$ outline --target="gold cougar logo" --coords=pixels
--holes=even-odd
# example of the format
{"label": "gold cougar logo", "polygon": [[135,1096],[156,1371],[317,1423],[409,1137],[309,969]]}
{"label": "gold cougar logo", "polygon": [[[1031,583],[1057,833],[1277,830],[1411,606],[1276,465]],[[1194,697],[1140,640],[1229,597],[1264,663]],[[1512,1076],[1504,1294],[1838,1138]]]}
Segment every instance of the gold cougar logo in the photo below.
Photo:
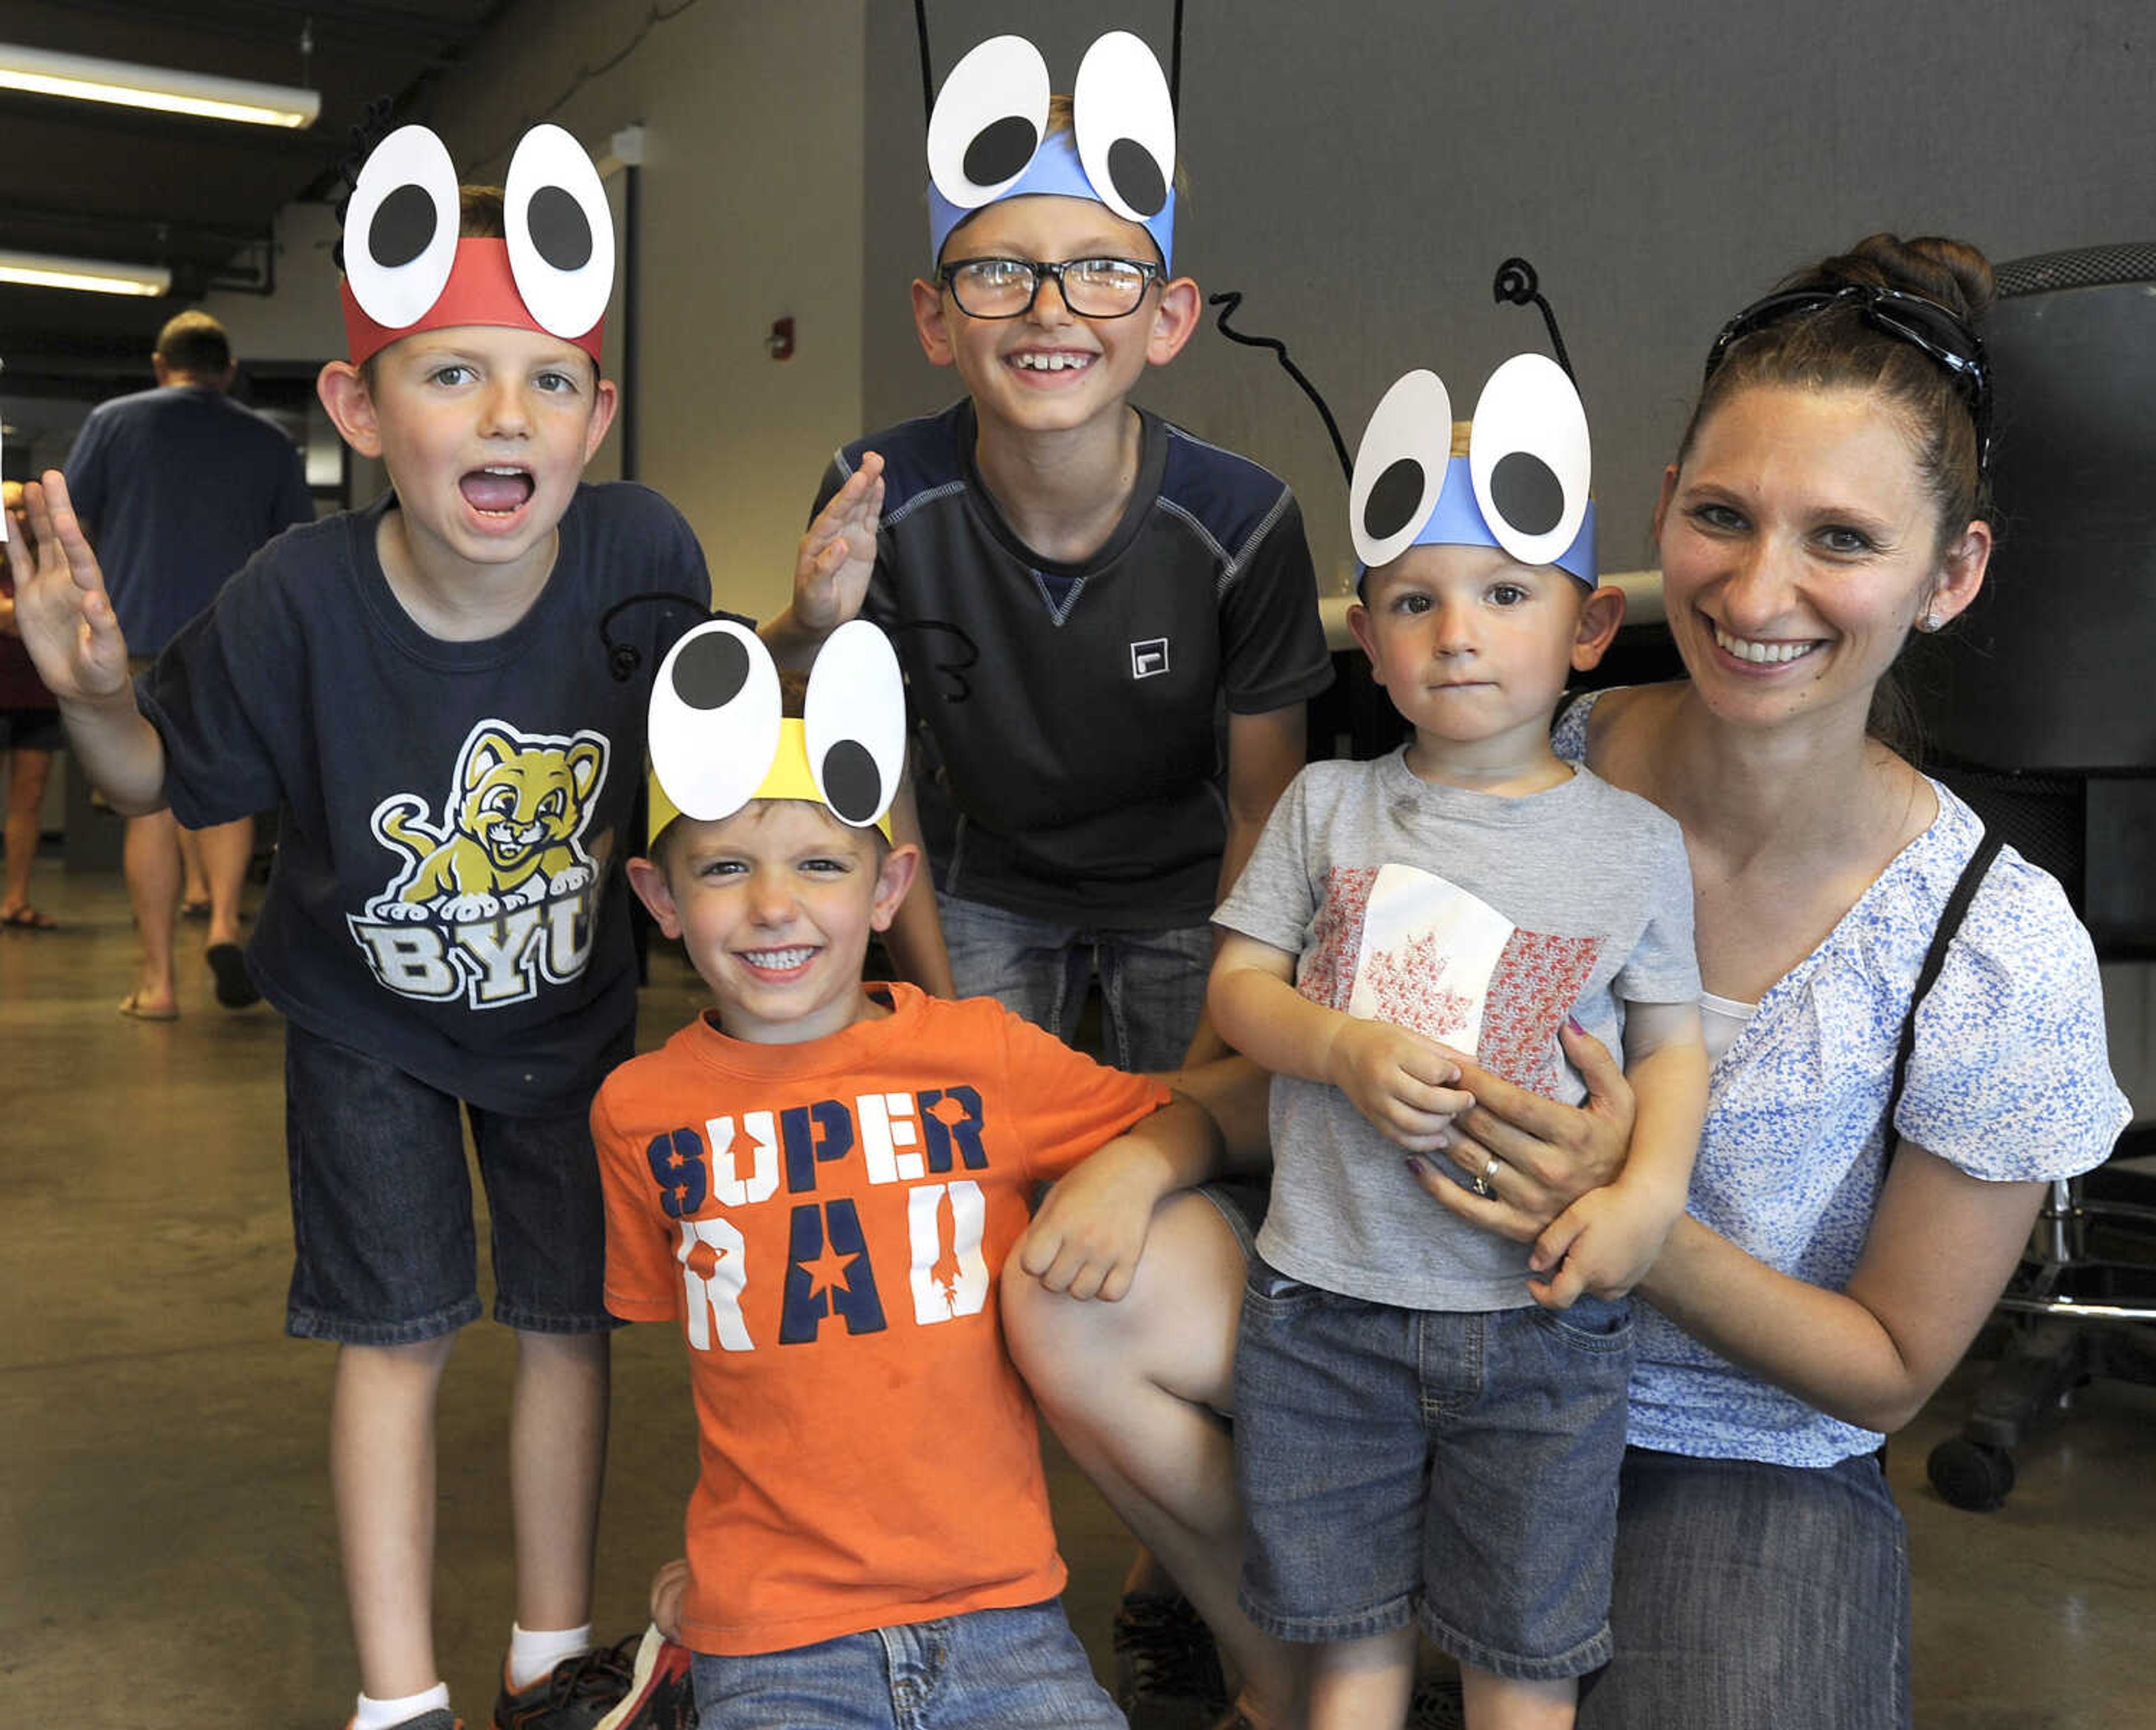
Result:
{"label": "gold cougar logo", "polygon": [[384,845],[405,857],[406,868],[369,909],[375,918],[480,919],[583,888],[592,879],[591,857],[578,840],[592,796],[603,781],[608,753],[604,736],[588,732],[569,739],[525,736],[496,720],[476,726],[461,753],[453,793],[439,830],[427,826],[427,801],[408,792],[386,798],[372,814],[372,831]]}

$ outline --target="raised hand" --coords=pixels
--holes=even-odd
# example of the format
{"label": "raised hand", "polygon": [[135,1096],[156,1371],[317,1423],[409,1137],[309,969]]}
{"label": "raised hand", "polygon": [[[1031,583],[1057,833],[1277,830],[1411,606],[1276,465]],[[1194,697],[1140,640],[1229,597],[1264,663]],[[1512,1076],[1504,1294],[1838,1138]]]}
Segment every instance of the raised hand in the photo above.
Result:
{"label": "raised hand", "polygon": [[44,683],[62,703],[98,704],[128,691],[128,651],[106,592],[100,568],[69,499],[64,479],[58,471],[48,471],[42,482],[30,482],[23,489],[23,506],[35,555],[21,535],[11,535],[7,544],[10,572],[16,591],[15,623]]}
{"label": "raised hand", "polygon": [[875,453],[866,453],[859,467],[820,512],[800,540],[794,581],[793,620],[797,627],[820,637],[859,614],[873,569],[884,494],[883,460]]}

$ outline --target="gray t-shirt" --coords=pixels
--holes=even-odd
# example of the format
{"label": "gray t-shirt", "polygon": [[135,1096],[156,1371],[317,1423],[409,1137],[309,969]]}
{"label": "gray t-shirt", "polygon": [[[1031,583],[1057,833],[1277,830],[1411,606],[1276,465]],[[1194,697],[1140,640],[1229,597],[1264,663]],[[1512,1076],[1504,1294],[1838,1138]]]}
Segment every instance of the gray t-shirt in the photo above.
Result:
{"label": "gray t-shirt", "polygon": [[[1314,1002],[1421,1031],[1525,1087],[1575,1103],[1585,1092],[1556,1041],[1568,1013],[1614,1052],[1621,1049],[1624,1003],[1697,1003],[1699,994],[1688,866],[1680,826],[1656,807],[1578,767],[1568,782],[1522,798],[1495,796],[1421,781],[1406,766],[1404,750],[1374,761],[1312,764],[1283,796],[1216,924],[1297,956],[1296,989]],[[1419,1190],[1401,1154],[1334,1087],[1283,1076],[1273,1079],[1270,1109],[1276,1169],[1258,1251],[1284,1274],[1327,1290],[1399,1307],[1448,1312],[1524,1306],[1527,1248],[1459,1223]]]}

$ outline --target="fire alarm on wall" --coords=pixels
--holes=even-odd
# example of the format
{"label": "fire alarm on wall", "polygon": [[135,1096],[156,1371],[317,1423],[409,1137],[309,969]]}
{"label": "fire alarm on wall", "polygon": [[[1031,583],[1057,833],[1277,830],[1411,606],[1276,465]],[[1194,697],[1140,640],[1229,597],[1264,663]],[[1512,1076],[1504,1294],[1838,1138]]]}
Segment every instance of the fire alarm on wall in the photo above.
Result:
{"label": "fire alarm on wall", "polygon": [[774,320],[766,339],[767,351],[775,361],[793,358],[795,345],[795,320],[791,315]]}

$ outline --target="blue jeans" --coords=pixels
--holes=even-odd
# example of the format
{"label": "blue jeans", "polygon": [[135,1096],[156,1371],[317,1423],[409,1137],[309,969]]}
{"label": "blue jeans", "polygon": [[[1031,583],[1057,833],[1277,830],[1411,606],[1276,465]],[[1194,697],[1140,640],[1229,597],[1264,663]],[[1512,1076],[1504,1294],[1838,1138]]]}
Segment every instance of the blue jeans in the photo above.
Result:
{"label": "blue jeans", "polygon": [[[452,1332],[478,1318],[475,1221],[460,1113],[467,1114],[490,1214],[497,1322],[523,1331],[564,1333],[598,1333],[616,1325],[603,1307],[604,1211],[586,1105],[540,1116],[510,1116],[467,1106],[375,1057],[286,1024],[287,1144],[295,1254],[285,1323],[289,1334],[372,1347],[414,1344]],[[624,1037],[619,1058],[634,1054]]]}
{"label": "blue jeans", "polygon": [[1615,1657],[1580,1701],[1578,1730],[1905,1730],[1909,1724],[1909,1583],[1906,1532],[1876,1461],[1866,1455],[1823,1468],[1787,1467],[1751,1461],[1691,1458],[1633,1449],[1623,1466],[1611,1615]]}
{"label": "blue jeans", "polygon": [[691,1671],[700,1723],[706,1730],[1126,1730],[1127,1720],[1094,1678],[1086,1656],[1056,1599],[1020,1608],[978,1610],[932,1621],[882,1628],[783,1651],[746,1656],[695,1656]]}
{"label": "blue jeans", "polygon": [[1481,1313],[1431,1312],[1375,1303],[1304,1285],[1253,1257],[1240,1321],[1235,1370],[1235,1456],[1248,1531],[1240,1599],[1258,1628],[1286,1640],[1343,1642],[1404,1627],[1412,1618],[1460,1662],[1509,1679],[1548,1681],[1584,1675],[1608,1661],[1610,1567],[1633,1344],[1629,1306],[1584,1298],[1563,1313],[1527,1307]]}
{"label": "blue jeans", "polygon": [[1072,1043],[1084,1006],[1089,979],[1097,971],[1105,1010],[1105,1061],[1125,1070],[1147,1072],[1179,1068],[1202,1010],[1214,946],[1209,924],[1152,930],[1094,929],[1038,919],[937,892],[938,909],[958,996],[992,996],[1019,1016]]}

